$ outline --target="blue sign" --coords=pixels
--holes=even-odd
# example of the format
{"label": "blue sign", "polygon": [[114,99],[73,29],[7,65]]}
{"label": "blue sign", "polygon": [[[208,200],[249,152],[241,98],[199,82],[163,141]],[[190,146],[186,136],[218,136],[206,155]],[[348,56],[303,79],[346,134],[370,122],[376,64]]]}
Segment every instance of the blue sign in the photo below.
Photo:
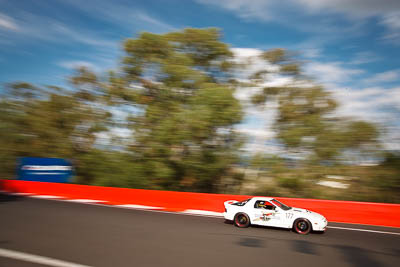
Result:
{"label": "blue sign", "polygon": [[18,167],[18,180],[32,181],[51,182],[64,183],[68,183],[73,173],[73,169],[71,163],[64,159],[56,158],[41,158],[29,157],[21,158],[20,163]]}

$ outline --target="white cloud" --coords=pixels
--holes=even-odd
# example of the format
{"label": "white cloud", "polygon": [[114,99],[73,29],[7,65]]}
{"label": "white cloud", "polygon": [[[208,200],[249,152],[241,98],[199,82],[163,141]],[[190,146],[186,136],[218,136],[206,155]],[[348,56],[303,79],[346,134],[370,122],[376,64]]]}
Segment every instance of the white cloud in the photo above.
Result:
{"label": "white cloud", "polygon": [[149,14],[142,10],[140,10],[134,5],[129,2],[108,1],[96,0],[95,5],[92,1],[70,0],[61,0],[62,2],[70,5],[75,8],[85,12],[89,16],[118,25],[120,27],[127,28],[130,30],[134,30],[138,31],[149,30],[155,32],[159,32],[176,30],[176,27],[156,17]]}
{"label": "white cloud", "polygon": [[241,150],[246,152],[250,154],[264,153],[265,154],[277,154],[284,155],[285,151],[282,148],[282,146],[274,142],[267,142],[263,141],[259,142],[252,142],[250,141],[244,145]]}
{"label": "white cloud", "polygon": [[350,64],[357,65],[365,64],[374,62],[378,61],[382,59],[381,57],[372,52],[366,51],[362,52],[360,52],[356,53],[354,57],[351,61]]}
{"label": "white cloud", "polygon": [[281,147],[277,144],[275,139],[276,133],[272,128],[272,124],[274,120],[274,116],[269,116],[269,117],[259,121],[258,125],[247,124],[243,124],[239,125],[236,129],[237,132],[242,134],[247,137],[247,141],[245,146],[241,149],[251,154],[258,153],[263,153],[274,154],[281,153]]}
{"label": "white cloud", "polygon": [[8,30],[17,31],[19,30],[19,26],[17,24],[14,19],[4,14],[0,13],[0,29],[2,28]]}
{"label": "white cloud", "polygon": [[[21,42],[23,38],[28,37],[53,42],[76,42],[98,48],[117,48],[120,42],[120,36],[117,39],[104,37],[104,32],[80,28],[75,23],[67,22],[62,18],[54,17],[50,14],[46,16],[41,15],[24,10],[18,10],[14,12],[15,19],[7,16],[0,13],[0,30],[3,28],[17,32],[8,38],[14,42]],[[127,3],[117,3],[99,0],[94,4],[90,1],[63,0],[62,3],[71,5],[71,7],[76,9],[95,19],[115,24],[120,28],[126,29],[137,32],[147,30],[147,31],[158,32],[177,30],[173,26]],[[18,20],[18,25],[14,21]],[[47,8],[44,4],[42,7]]]}
{"label": "white cloud", "polygon": [[197,0],[199,3],[218,6],[227,10],[234,12],[239,16],[243,18],[256,19],[263,21],[274,19],[276,19],[276,11],[288,12],[287,8],[290,7],[297,10],[302,10],[311,14],[330,13],[340,13],[345,14],[351,17],[357,16],[362,17],[380,15],[389,13],[400,8],[400,1],[396,0],[385,0],[381,1],[371,0],[289,0],[284,2],[279,0],[221,0],[217,1],[211,0]]}
{"label": "white cloud", "polygon": [[[66,43],[75,42],[99,48],[117,48],[117,41],[102,38],[102,37],[86,30],[78,29],[72,25],[68,25],[50,17],[38,15],[24,11],[16,12],[15,18],[18,20],[18,25],[8,26],[15,29],[15,30],[7,35],[9,43],[22,42],[26,42],[27,37],[31,43],[34,39],[52,42],[59,42]],[[5,15],[0,14],[0,22],[3,17]]]}
{"label": "white cloud", "polygon": [[[289,0],[285,1],[277,0],[199,0],[196,1],[202,4],[216,6],[231,12],[237,16],[245,20],[267,22],[274,21],[295,29],[307,32],[319,33],[321,35],[326,35],[334,32],[336,39],[351,33],[352,36],[363,34],[365,29],[364,20],[373,17],[382,18],[382,24],[388,28],[382,39],[400,44],[399,18],[400,0],[384,0],[380,1],[374,0]],[[340,23],[347,22],[346,26],[340,25],[338,19],[333,19],[328,15],[342,15],[342,19]]]}
{"label": "white cloud", "polygon": [[231,50],[234,55],[233,61],[237,64],[244,65],[235,73],[235,77],[239,80],[244,82],[248,82],[249,76],[259,70],[264,69],[269,66],[267,62],[260,59],[259,56],[263,51],[259,49],[247,48],[232,48]]}
{"label": "white cloud", "polygon": [[[129,139],[132,135],[132,130],[125,128],[117,127],[113,127],[108,130],[108,131],[96,133],[95,135],[97,138],[96,142],[97,144],[98,145],[115,147],[113,148],[116,149],[123,144],[123,140],[128,141],[129,141]],[[114,138],[121,139],[123,139],[117,143],[113,140]]]}
{"label": "white cloud", "polygon": [[204,4],[213,5],[218,6],[225,9],[236,13],[239,17],[247,19],[252,19],[256,18],[256,19],[264,21],[272,19],[273,13],[270,9],[271,5],[274,1],[255,0],[251,1],[241,0],[221,0],[217,1],[211,0],[197,0],[197,2]]}
{"label": "white cloud", "polygon": [[400,32],[388,31],[383,37],[382,35],[382,40],[386,42],[396,44],[400,44]]}
{"label": "white cloud", "polygon": [[394,12],[386,14],[382,19],[380,23],[386,27],[386,31],[382,37],[383,40],[397,44],[400,44],[400,11],[398,12]]}
{"label": "white cloud", "polygon": [[98,71],[98,67],[92,63],[90,62],[77,60],[75,61],[62,61],[58,63],[58,65],[64,68],[69,69],[75,69],[79,67],[85,67],[95,71]]}
{"label": "white cloud", "polygon": [[[280,153],[279,147],[275,144],[271,144],[268,140],[274,140],[275,132],[272,127],[277,115],[277,103],[274,101],[269,101],[261,108],[255,107],[251,103],[251,98],[254,94],[259,93],[262,88],[266,86],[277,86],[287,84],[290,80],[290,78],[280,76],[272,73],[267,76],[267,81],[257,86],[245,87],[241,87],[236,90],[235,97],[240,100],[244,108],[245,114],[244,122],[236,127],[236,131],[243,134],[247,137],[247,141],[243,150],[252,153]],[[236,78],[243,82],[250,82],[248,77],[258,71],[266,69],[273,72],[277,70],[277,68],[259,57],[263,51],[259,49],[247,48],[233,48],[231,49],[235,56],[234,61],[239,64],[244,64],[236,74]]]}
{"label": "white cloud", "polygon": [[143,12],[137,12],[136,14],[136,18],[146,23],[148,23],[152,25],[169,31],[176,30],[176,28],[169,24],[161,20],[154,18],[156,17],[151,17],[151,16]]}
{"label": "white cloud", "polygon": [[306,7],[309,12],[319,12],[323,11],[328,12],[336,11],[337,12],[344,13],[350,16],[371,16],[383,14],[387,13],[400,8],[400,1],[396,0],[384,0],[380,1],[374,0],[291,0],[294,2]]}
{"label": "white cloud", "polygon": [[116,41],[106,40],[101,38],[97,36],[93,36],[92,34],[82,33],[84,32],[77,31],[66,25],[59,23],[55,23],[50,26],[52,27],[50,28],[54,30],[55,35],[60,35],[62,36],[64,41],[67,40],[72,40],[85,44],[95,46],[117,47],[117,43]]}
{"label": "white cloud", "polygon": [[90,68],[94,66],[92,63],[84,61],[63,61],[58,63],[58,65],[62,67],[67,68],[69,69],[74,68],[78,66],[90,67]]}
{"label": "white cloud", "polygon": [[345,67],[342,62],[310,62],[305,65],[305,72],[315,78],[317,81],[328,84],[336,84],[350,81],[354,76],[364,73],[363,69]]}
{"label": "white cloud", "polygon": [[395,13],[390,13],[385,15],[382,20],[381,23],[385,24],[388,27],[395,30],[399,30],[400,28],[400,12],[393,12]]}
{"label": "white cloud", "polygon": [[243,58],[254,57],[261,55],[262,51],[263,50],[252,48],[231,48],[231,50],[234,54],[235,57],[239,60]]}
{"label": "white cloud", "polygon": [[391,150],[400,150],[400,141],[400,122],[399,118],[400,114],[400,87],[395,87],[388,89],[376,87],[362,89],[338,88],[330,89],[331,94],[337,101],[340,104],[335,113],[337,116],[354,118],[372,122],[377,125],[382,134],[381,139],[384,148]]}
{"label": "white cloud", "polygon": [[247,18],[255,18],[261,20],[269,20],[276,17],[274,14],[276,10],[280,6],[288,7],[289,5],[298,10],[301,9],[310,13],[333,13],[331,12],[343,13],[350,16],[371,16],[385,14],[400,9],[400,2],[397,0],[385,0],[381,1],[371,0],[289,0],[285,3],[279,0],[221,0],[217,1],[211,0],[196,0],[200,3],[218,6],[227,10],[236,12],[240,17]]}
{"label": "white cloud", "polygon": [[336,98],[340,105],[336,113],[341,116],[354,117],[381,123],[385,123],[389,121],[398,120],[398,113],[400,110],[400,88],[396,87],[389,89],[378,87],[373,87],[369,88],[361,89],[340,88],[330,89],[331,94]]}
{"label": "white cloud", "polygon": [[400,70],[389,70],[391,71],[381,72],[383,73],[378,73],[369,78],[364,80],[365,83],[375,83],[373,84],[380,83],[384,83],[396,81],[400,81]]}
{"label": "white cloud", "polygon": [[[282,77],[273,74],[278,70],[278,67],[269,63],[265,60],[261,59],[260,56],[264,50],[259,49],[249,48],[230,48],[234,55],[234,62],[243,66],[237,70],[234,76],[239,80],[243,82],[250,82],[249,77],[253,74],[259,71],[263,70],[267,70],[270,72],[268,75],[269,80],[275,82],[278,78],[280,83],[287,81],[287,77]],[[263,84],[260,86],[267,86],[267,84]],[[273,87],[273,84],[269,85]]]}
{"label": "white cloud", "polygon": [[321,48],[317,48],[313,47],[315,48],[305,48],[301,49],[302,55],[306,58],[314,59],[320,57],[322,52],[322,50]]}
{"label": "white cloud", "polygon": [[237,128],[236,131],[237,132],[250,136],[256,138],[261,138],[264,140],[271,138],[275,136],[275,134],[273,131],[266,129],[252,128],[248,128],[240,127],[242,128]]}
{"label": "white cloud", "polygon": [[[290,0],[286,1],[274,0],[255,0],[251,1],[245,0],[221,0],[217,1],[211,0],[197,0],[197,2],[207,5],[216,6],[231,12],[240,18],[247,21],[276,22],[290,28],[305,32],[317,33],[321,36],[329,36],[333,33],[336,33],[335,38],[351,33],[352,35],[361,34],[362,32],[361,28],[362,22],[355,22],[352,19],[352,24],[345,27],[337,25],[337,21],[332,20],[323,14],[332,13],[326,8],[324,12],[320,11],[311,12],[312,10],[298,0]],[[316,23],[316,18],[319,22]]]}
{"label": "white cloud", "polygon": [[387,135],[385,137],[385,144],[384,142],[385,147],[389,150],[400,150],[400,134],[399,127],[393,126],[389,126]]}

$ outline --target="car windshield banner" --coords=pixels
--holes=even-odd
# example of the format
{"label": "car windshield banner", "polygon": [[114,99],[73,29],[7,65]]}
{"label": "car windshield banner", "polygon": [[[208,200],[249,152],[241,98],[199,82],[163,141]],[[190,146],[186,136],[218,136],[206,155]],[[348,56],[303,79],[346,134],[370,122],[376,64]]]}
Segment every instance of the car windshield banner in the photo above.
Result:
{"label": "car windshield banner", "polygon": [[43,158],[29,157],[25,157],[20,159],[18,170],[18,179],[28,181],[54,182],[61,183],[69,183],[73,173],[73,169],[71,163],[64,159],[56,158]]}

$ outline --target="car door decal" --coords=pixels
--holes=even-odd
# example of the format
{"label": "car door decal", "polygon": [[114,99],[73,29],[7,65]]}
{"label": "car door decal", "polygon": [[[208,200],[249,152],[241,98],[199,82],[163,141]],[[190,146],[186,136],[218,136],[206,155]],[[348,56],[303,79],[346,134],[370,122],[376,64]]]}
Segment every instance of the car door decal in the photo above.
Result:
{"label": "car door decal", "polygon": [[256,218],[255,221],[269,221],[269,220],[274,218],[275,214],[276,213],[270,212],[265,213],[263,212],[260,217]]}

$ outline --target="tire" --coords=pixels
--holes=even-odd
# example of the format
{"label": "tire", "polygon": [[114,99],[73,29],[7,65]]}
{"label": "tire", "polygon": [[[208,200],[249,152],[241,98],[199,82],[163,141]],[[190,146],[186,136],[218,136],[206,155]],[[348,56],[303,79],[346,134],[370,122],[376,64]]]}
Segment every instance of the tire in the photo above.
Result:
{"label": "tire", "polygon": [[245,213],[237,213],[234,218],[234,225],[240,228],[245,228],[250,226],[250,220],[249,216]]}
{"label": "tire", "polygon": [[307,219],[299,218],[300,219],[296,219],[293,225],[293,229],[296,233],[300,234],[305,235],[309,234],[312,229],[312,225],[311,224]]}

